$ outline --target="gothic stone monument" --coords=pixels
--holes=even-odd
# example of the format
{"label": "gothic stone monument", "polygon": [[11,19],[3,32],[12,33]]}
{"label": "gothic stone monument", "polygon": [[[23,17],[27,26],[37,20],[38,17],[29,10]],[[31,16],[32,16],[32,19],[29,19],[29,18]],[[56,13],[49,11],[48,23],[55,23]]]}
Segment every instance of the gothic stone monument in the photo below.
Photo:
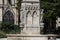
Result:
{"label": "gothic stone monument", "polygon": [[[24,27],[23,30],[21,30],[21,34],[7,34],[8,37],[7,37],[8,39],[7,40],[48,40],[48,36],[51,36],[51,37],[55,35],[42,35],[42,34],[40,34],[41,33],[41,28],[43,28],[44,25],[43,25],[42,18],[43,18],[43,10],[42,9],[40,9],[40,1],[39,0],[23,0],[21,4],[21,14],[20,13],[21,23],[20,23],[20,27]],[[51,39],[53,39],[52,37]],[[56,36],[56,35],[55,36]]]}

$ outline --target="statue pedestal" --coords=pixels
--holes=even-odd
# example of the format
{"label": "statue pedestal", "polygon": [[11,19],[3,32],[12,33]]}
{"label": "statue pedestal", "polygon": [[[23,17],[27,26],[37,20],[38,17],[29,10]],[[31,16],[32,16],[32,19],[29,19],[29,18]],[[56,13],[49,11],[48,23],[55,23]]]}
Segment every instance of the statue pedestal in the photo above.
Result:
{"label": "statue pedestal", "polygon": [[48,37],[54,38],[58,35],[49,35],[51,34],[47,35],[29,35],[25,34],[27,35],[23,34],[7,34],[8,38],[7,36],[7,40],[48,40]]}

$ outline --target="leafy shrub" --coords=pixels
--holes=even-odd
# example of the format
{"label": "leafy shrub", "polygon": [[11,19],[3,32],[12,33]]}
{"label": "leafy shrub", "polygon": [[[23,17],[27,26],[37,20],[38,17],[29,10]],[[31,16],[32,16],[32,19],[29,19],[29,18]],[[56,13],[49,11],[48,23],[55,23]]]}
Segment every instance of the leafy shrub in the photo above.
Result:
{"label": "leafy shrub", "polygon": [[10,33],[11,34],[12,33],[17,34],[15,33],[20,33],[20,27],[16,25],[8,23],[4,23],[0,24],[2,25],[0,28],[2,31],[9,34]]}
{"label": "leafy shrub", "polygon": [[7,37],[5,33],[2,31],[0,31],[0,38],[6,38]]}

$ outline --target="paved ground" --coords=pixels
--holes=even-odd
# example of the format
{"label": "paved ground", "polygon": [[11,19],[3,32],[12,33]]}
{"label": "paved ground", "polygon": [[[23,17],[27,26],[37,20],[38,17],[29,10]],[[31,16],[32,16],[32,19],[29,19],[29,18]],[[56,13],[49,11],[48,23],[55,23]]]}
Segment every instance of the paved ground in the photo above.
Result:
{"label": "paved ground", "polygon": [[0,38],[0,40],[7,40],[7,38]]}

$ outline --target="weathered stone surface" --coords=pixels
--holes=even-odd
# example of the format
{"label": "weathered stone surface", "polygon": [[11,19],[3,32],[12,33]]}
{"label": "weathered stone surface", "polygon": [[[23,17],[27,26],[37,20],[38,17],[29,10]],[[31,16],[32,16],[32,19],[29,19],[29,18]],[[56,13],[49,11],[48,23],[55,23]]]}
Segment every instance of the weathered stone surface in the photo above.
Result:
{"label": "weathered stone surface", "polygon": [[34,3],[22,3],[21,5],[20,18],[21,19],[20,22],[21,20],[20,27],[24,27],[22,31],[21,29],[21,34],[8,34],[7,37],[8,35],[8,40],[48,40],[48,37],[53,37],[58,35],[42,35],[40,34],[41,30],[40,32],[42,26],[43,28],[44,26],[44,25],[42,21],[43,19],[42,20],[43,16],[43,10],[40,9],[40,3],[35,3],[32,1],[36,1],[35,2],[40,0],[23,0],[27,2],[28,1],[32,2]]}
{"label": "weathered stone surface", "polygon": [[33,35],[29,35],[25,34],[27,35],[23,34],[7,34],[8,38],[8,40],[48,40],[48,37],[54,38],[55,37],[59,35],[48,34],[50,35],[37,35],[39,34],[35,35],[37,34]]}

